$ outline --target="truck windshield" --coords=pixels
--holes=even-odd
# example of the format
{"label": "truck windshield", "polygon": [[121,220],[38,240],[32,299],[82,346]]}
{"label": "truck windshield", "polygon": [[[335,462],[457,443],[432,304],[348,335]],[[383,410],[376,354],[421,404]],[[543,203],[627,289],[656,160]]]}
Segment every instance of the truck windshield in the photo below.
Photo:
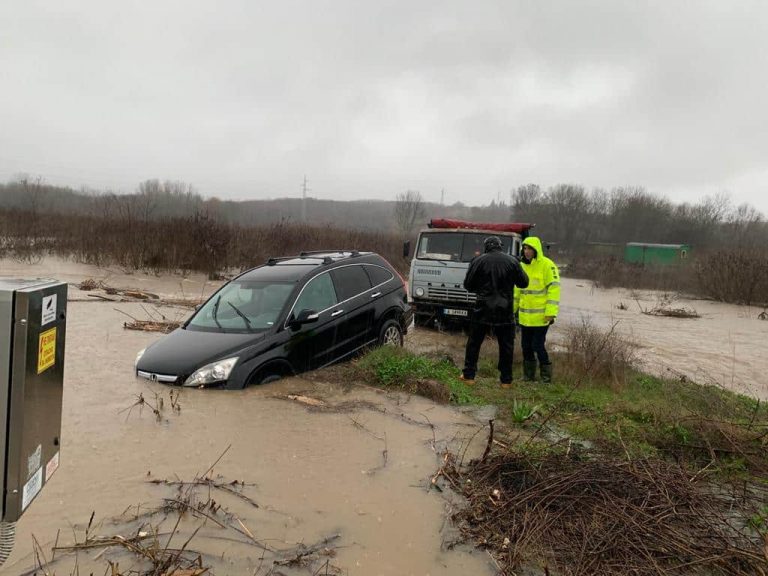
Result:
{"label": "truck windshield", "polygon": [[[490,235],[486,233],[461,233],[439,232],[429,232],[421,234],[416,257],[420,259],[460,262],[469,262],[476,256],[482,254],[484,250],[484,240]],[[502,242],[504,252],[509,254],[513,238],[504,236],[499,236]]]}

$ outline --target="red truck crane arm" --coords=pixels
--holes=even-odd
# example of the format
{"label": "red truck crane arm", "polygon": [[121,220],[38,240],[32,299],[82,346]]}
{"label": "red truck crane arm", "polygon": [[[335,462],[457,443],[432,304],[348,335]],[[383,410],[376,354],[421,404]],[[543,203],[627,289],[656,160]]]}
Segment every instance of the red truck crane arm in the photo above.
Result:
{"label": "red truck crane arm", "polygon": [[521,234],[527,233],[535,225],[528,223],[513,223],[511,222],[503,223],[475,222],[453,219],[438,218],[429,220],[428,228],[447,229],[473,229],[489,231],[506,232],[511,232]]}

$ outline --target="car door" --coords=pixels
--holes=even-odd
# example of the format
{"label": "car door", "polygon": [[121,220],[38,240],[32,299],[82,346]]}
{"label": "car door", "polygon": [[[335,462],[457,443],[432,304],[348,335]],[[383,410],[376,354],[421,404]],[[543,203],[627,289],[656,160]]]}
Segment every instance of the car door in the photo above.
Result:
{"label": "car door", "polygon": [[[333,361],[338,355],[337,318],[340,314],[334,314],[338,299],[330,274],[326,272],[312,278],[301,290],[294,303],[286,321],[286,328],[290,335],[287,350],[288,361],[298,370],[307,370],[316,369]],[[318,317],[317,321],[297,327],[291,325],[291,320],[299,315],[303,309],[314,311]]]}
{"label": "car door", "polygon": [[393,282],[394,274],[382,266],[367,263],[364,267],[369,276],[372,284],[372,288],[370,292],[370,299],[374,308],[373,331],[370,338],[378,338],[378,333],[376,333],[376,327],[380,325],[380,321],[383,316],[394,305],[396,300],[393,293],[400,284]]}
{"label": "car door", "polygon": [[349,355],[358,349],[369,343],[377,337],[372,335],[374,329],[375,307],[375,299],[371,298],[371,282],[368,275],[361,264],[343,266],[332,270],[331,274],[339,301],[337,308],[341,312],[337,329],[338,348],[339,358]]}

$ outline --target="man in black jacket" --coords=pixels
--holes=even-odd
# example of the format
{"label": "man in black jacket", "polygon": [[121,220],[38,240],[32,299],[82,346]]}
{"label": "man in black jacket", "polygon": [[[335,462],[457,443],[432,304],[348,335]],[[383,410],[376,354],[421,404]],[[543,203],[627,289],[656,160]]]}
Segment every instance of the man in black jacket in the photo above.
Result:
{"label": "man in black jacket", "polygon": [[484,244],[485,253],[474,258],[470,263],[464,282],[465,289],[477,295],[477,301],[470,318],[470,332],[466,347],[465,363],[461,379],[468,384],[474,383],[480,349],[488,330],[492,328],[498,342],[499,350],[498,368],[502,387],[507,388],[511,385],[514,338],[513,299],[514,287],[527,288],[529,280],[516,257],[502,253],[502,241],[496,235],[485,239]]}

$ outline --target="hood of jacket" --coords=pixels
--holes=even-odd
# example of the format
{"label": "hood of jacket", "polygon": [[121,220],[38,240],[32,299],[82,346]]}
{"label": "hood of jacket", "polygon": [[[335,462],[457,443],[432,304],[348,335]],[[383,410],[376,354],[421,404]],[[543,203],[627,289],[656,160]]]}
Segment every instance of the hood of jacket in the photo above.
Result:
{"label": "hood of jacket", "polygon": [[530,236],[523,241],[523,246],[529,246],[533,248],[536,252],[536,257],[544,255],[543,252],[541,241],[538,237]]}

